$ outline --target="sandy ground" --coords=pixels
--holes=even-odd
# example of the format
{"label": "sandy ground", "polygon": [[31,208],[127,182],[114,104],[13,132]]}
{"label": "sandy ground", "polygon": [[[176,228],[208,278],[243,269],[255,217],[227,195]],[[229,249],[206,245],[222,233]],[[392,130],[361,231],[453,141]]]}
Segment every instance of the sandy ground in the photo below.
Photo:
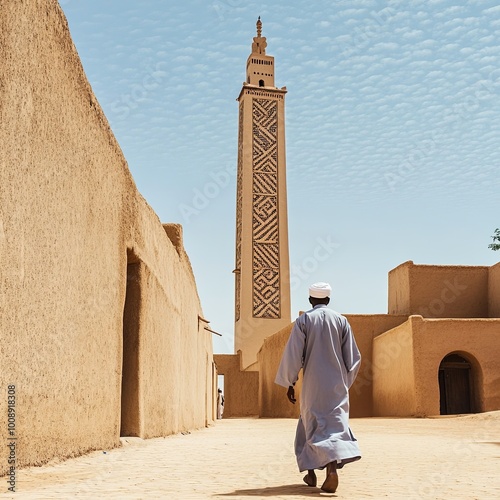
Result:
{"label": "sandy ground", "polygon": [[[8,496],[5,477],[2,482],[0,498],[35,499],[105,498],[122,499],[221,499],[270,498],[290,500],[315,497],[343,498],[348,500],[369,499],[500,499],[500,411],[478,415],[424,419],[351,419],[351,426],[360,444],[363,455],[362,461],[347,465],[340,472],[340,483],[336,494],[327,494],[303,484],[295,462],[293,443],[296,421],[289,419],[230,419],[219,421],[215,426],[186,434],[144,441],[137,438],[123,438],[123,447],[108,451],[101,451],[60,463],[18,471],[17,493]],[[319,474],[319,484],[324,480],[322,470]]]}

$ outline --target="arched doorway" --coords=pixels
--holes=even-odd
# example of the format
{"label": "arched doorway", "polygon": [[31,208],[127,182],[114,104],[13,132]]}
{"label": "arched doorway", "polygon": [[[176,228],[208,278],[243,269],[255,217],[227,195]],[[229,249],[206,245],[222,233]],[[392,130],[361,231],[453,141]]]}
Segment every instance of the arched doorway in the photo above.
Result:
{"label": "arched doorway", "polygon": [[474,387],[473,378],[473,370],[470,362],[465,358],[458,354],[454,353],[446,356],[441,362],[439,369],[440,412],[443,415],[471,413],[475,411],[473,402],[474,400],[472,392]]}

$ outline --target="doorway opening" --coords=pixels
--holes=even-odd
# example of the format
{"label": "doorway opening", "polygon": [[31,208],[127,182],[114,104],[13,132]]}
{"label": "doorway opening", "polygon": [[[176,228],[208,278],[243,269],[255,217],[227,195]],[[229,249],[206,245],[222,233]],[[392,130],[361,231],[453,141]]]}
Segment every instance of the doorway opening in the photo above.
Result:
{"label": "doorway opening", "polygon": [[140,260],[129,250],[127,256],[127,272],[126,293],[123,316],[122,384],[121,393],[121,413],[120,436],[133,436],[140,437],[139,386],[139,337],[141,289],[140,276]]}
{"label": "doorway opening", "polygon": [[217,419],[221,419],[223,418],[224,410],[225,399],[224,380],[224,375],[218,375],[217,380]]}
{"label": "doorway opening", "polygon": [[441,362],[439,369],[440,414],[445,415],[474,413],[476,410],[474,402],[474,376],[475,376],[473,367],[470,361],[458,353],[453,353],[446,356]]}
{"label": "doorway opening", "polygon": [[217,387],[221,389],[223,393],[225,392],[224,387],[224,375],[219,374],[217,378],[218,378],[218,382]]}

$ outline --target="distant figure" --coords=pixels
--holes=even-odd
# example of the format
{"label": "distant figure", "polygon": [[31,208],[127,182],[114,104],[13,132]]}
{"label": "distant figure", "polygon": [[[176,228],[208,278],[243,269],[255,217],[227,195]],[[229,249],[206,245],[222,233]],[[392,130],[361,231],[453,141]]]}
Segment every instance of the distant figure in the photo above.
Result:
{"label": "distant figure", "polygon": [[317,481],[314,469],[326,469],[326,478],[321,489],[333,494],[338,486],[337,470],[346,464],[360,459],[361,455],[357,442],[349,427],[349,396],[348,391],[355,379],[361,363],[361,357],[350,326],[345,317],[327,307],[330,300],[331,288],[328,283],[316,283],[309,288],[309,301],[313,308],[303,314],[296,320],[287,344],[276,376],[275,383],[288,389],[287,396],[291,403],[296,403],[294,387],[301,367],[303,371],[302,390],[300,396],[300,415],[296,431],[295,450],[299,471],[309,471],[303,479],[308,486],[316,487]]}
{"label": "distant figure", "polygon": [[224,409],[224,397],[222,393],[222,391],[219,387],[218,391],[217,402],[217,419],[222,419],[222,417]]}

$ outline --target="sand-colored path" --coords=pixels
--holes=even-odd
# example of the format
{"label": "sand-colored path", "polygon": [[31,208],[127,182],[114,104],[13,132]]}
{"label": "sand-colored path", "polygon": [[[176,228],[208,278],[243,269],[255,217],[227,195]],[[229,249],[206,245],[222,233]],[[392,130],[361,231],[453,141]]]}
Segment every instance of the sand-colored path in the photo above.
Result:
{"label": "sand-colored path", "polygon": [[[340,470],[340,484],[336,494],[321,493],[320,489],[304,486],[296,467],[292,446],[296,421],[288,419],[229,419],[218,422],[216,426],[186,434],[151,440],[127,439],[122,448],[92,454],[60,463],[20,471],[15,498],[30,499],[74,498],[153,499],[235,499],[258,498],[290,499],[330,497],[353,500],[364,499],[481,499],[500,499],[500,412],[472,416],[428,419],[352,419],[351,425],[363,451],[363,459]],[[6,484],[3,480],[2,492],[6,492]],[[11,497],[4,493],[0,497]]]}

